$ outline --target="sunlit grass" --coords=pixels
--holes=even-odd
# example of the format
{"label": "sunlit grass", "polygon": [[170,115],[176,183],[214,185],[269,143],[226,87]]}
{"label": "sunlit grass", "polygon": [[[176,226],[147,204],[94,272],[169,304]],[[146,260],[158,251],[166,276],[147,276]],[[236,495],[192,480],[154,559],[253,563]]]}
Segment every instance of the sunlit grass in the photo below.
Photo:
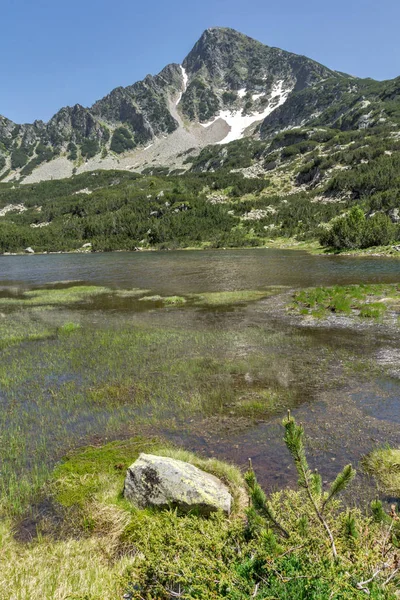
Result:
{"label": "sunlit grass", "polygon": [[275,294],[282,290],[282,288],[273,288],[275,289],[259,290],[242,290],[218,292],[212,292],[193,295],[194,301],[196,304],[208,306],[218,306],[257,301]]}
{"label": "sunlit grass", "polygon": [[366,471],[374,477],[381,492],[395,496],[400,498],[400,449],[387,447],[376,449],[364,458],[363,464]]}
{"label": "sunlit grass", "polygon": [[309,314],[318,318],[325,317],[331,313],[349,315],[353,314],[361,317],[378,319],[384,315],[389,307],[396,307],[400,299],[400,286],[396,284],[363,284],[359,285],[310,288],[294,293],[292,308],[303,315]]}

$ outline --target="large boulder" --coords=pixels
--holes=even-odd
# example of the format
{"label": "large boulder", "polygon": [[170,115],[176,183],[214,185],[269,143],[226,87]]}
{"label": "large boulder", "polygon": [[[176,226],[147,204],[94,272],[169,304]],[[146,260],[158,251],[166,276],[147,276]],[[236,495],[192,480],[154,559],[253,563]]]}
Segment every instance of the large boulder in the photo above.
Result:
{"label": "large boulder", "polygon": [[134,464],[128,469],[125,481],[124,497],[140,508],[144,508],[149,506],[162,508],[175,507],[185,512],[193,510],[206,515],[221,509],[229,516],[231,509],[232,497],[227,487],[216,477],[199,469],[191,464],[171,458],[145,454],[141,454]]}

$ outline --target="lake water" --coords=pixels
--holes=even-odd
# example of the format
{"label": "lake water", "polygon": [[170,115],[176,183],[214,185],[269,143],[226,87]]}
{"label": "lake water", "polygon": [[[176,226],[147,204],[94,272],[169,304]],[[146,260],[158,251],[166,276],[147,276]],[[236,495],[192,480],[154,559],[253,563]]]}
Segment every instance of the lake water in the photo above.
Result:
{"label": "lake water", "polygon": [[61,280],[74,280],[118,287],[135,287],[148,289],[161,294],[176,294],[243,289],[257,289],[267,286],[278,285],[296,287],[358,283],[398,282],[400,278],[400,263],[397,259],[374,257],[344,257],[311,255],[299,251],[260,249],[248,250],[153,252],[84,254],[67,254],[24,256],[0,256],[0,281],[3,285],[16,283],[29,286],[38,286]]}
{"label": "lake water", "polygon": [[[259,331],[265,342],[258,341],[257,351],[264,365],[249,389],[272,384],[288,398],[296,418],[306,425],[311,465],[318,467],[328,480],[347,462],[358,463],[363,454],[384,443],[400,444],[400,378],[397,367],[400,340],[397,328],[388,329],[370,322],[356,327],[346,320],[336,323],[305,323],[300,319],[289,318],[274,298],[230,307],[174,307],[148,306],[144,303],[108,298],[106,302],[95,302],[89,307],[74,306],[85,325],[119,327],[121,323],[148,324],[170,331],[219,331],[230,336],[224,352],[247,360],[249,348]],[[45,255],[0,257],[0,285],[4,292],[41,287],[68,281],[126,289],[137,288],[165,296],[240,290],[257,290],[272,286],[282,286],[288,290],[310,286],[361,283],[400,283],[400,261],[392,258],[314,256],[298,251],[255,249],[244,250]],[[295,473],[283,443],[281,422],[286,410],[283,406],[272,413],[248,423],[229,417],[229,407],[225,419],[199,415],[169,427],[168,422],[154,430],[175,442],[195,451],[233,461],[244,467],[251,456],[261,482],[269,489],[295,482]],[[61,435],[57,442],[57,452],[90,441],[88,424],[93,419],[89,409],[74,418],[70,433],[75,442],[66,445]],[[22,401],[24,390],[7,392],[14,403],[19,393],[24,411],[41,411],[28,397]],[[104,430],[100,424],[96,430],[96,440],[110,439],[110,428]],[[79,378],[72,368],[67,376],[76,382]],[[103,414],[101,424],[113,416]],[[375,375],[370,365],[380,368]],[[54,431],[46,443],[53,443]],[[36,432],[32,431],[25,434],[33,438]],[[83,368],[87,357],[81,356]],[[12,360],[20,360],[17,352]]]}

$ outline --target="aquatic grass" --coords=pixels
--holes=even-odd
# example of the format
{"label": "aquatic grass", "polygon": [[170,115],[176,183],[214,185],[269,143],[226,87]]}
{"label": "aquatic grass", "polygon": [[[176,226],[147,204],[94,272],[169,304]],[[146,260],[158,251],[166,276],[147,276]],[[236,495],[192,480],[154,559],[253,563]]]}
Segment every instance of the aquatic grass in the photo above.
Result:
{"label": "aquatic grass", "polygon": [[260,389],[258,390],[252,390],[246,394],[240,396],[230,407],[234,415],[256,418],[265,418],[275,413],[286,409],[293,404],[294,399],[283,393],[282,390],[279,392],[275,390],[265,389]]}
{"label": "aquatic grass", "polygon": [[74,332],[80,328],[80,324],[78,324],[73,322],[69,322],[64,324],[58,328],[58,333],[63,334],[69,334]]}
{"label": "aquatic grass", "polygon": [[382,317],[390,306],[396,307],[400,299],[400,286],[396,284],[360,284],[360,285],[321,287],[305,289],[295,293],[290,308],[302,315],[309,314],[317,318],[322,318],[327,316],[331,313],[343,314],[348,315],[353,314],[361,317],[378,319]]}
{"label": "aquatic grass", "polygon": [[191,295],[195,304],[205,306],[219,306],[252,302],[266,298],[276,294],[283,290],[281,288],[271,288],[273,289],[261,290],[240,290],[217,292],[211,292]]}
{"label": "aquatic grass", "polygon": [[48,287],[21,292],[21,290],[15,289],[13,295],[8,295],[0,298],[0,307],[10,308],[17,307],[44,307],[80,304],[83,303],[90,303],[99,296],[122,298],[138,298],[148,293],[150,290],[136,288],[128,289],[115,289],[102,286],[90,285],[78,285],[68,286],[60,287]]}
{"label": "aquatic grass", "polygon": [[166,297],[158,295],[154,295],[152,296],[144,296],[139,300],[142,302],[154,302],[161,303],[166,306],[179,305],[185,304],[187,301],[185,297],[179,296],[168,296]]}
{"label": "aquatic grass", "polygon": [[360,307],[360,316],[364,318],[371,318],[378,319],[383,316],[383,314],[387,311],[387,307],[385,304],[378,302],[371,302]]}
{"label": "aquatic grass", "polygon": [[73,286],[71,287],[50,289],[52,288],[45,288],[37,290],[33,290],[27,291],[18,297],[14,297],[0,298],[0,305],[36,306],[63,305],[78,303],[88,300],[95,296],[103,294],[108,294],[112,292],[109,288],[98,286]]}
{"label": "aquatic grass", "polygon": [[147,289],[134,288],[132,289],[122,289],[110,290],[110,292],[114,295],[118,297],[125,298],[133,297],[135,298],[149,293],[151,291]]}
{"label": "aquatic grass", "polygon": [[[10,313],[0,320],[10,331],[19,323],[22,340],[3,347],[0,365],[0,401],[1,511],[3,515],[20,513],[31,500],[59,458],[70,449],[90,442],[132,435],[145,431],[182,432],[183,436],[203,418],[211,424],[224,416],[244,427],[302,401],[294,391],[306,381],[309,387],[329,369],[330,361],[325,346],[316,361],[308,339],[302,332],[285,332],[256,327],[226,329],[189,327],[175,322],[169,327],[141,318],[142,313],[103,311],[72,310],[59,306],[38,307],[34,306]],[[30,342],[27,334],[31,331],[46,337]],[[198,311],[191,309],[189,300],[184,309],[195,318]],[[301,361],[293,361],[293,353],[301,357]],[[66,324],[69,334],[59,332]]]}
{"label": "aquatic grass", "polygon": [[[144,326],[132,328],[128,317],[115,328],[112,323],[104,322],[95,328],[83,324],[78,328],[67,324],[68,335],[59,334],[35,343],[34,351],[24,343],[4,348],[0,365],[0,385],[3,410],[0,414],[2,471],[2,510],[14,514],[22,509],[37,488],[36,480],[43,481],[54,463],[60,455],[79,441],[100,435],[104,439],[121,431],[134,433],[145,426],[165,427],[167,423],[174,427],[193,416],[223,414],[229,410],[228,405],[242,394],[235,373],[244,376],[247,369],[252,368],[255,374],[271,367],[271,362],[260,349],[267,341],[262,333],[250,329],[240,335],[236,332],[170,330]],[[62,313],[56,317],[52,312],[55,333],[63,320]],[[253,419],[254,407],[248,413],[248,419]],[[242,355],[245,348],[248,364]],[[41,468],[35,473],[36,464]]]}

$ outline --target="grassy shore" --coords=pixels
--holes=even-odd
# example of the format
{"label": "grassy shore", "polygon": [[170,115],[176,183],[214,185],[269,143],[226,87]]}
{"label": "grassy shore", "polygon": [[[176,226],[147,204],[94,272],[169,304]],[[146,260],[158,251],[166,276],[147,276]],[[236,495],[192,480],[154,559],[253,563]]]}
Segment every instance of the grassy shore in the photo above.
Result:
{"label": "grassy shore", "polygon": [[[25,600],[63,600],[67,598],[95,600],[113,600],[117,598],[169,600],[177,595],[188,600],[203,599],[260,600],[275,599],[355,600],[366,592],[375,600],[395,600],[397,586],[395,550],[390,539],[392,526],[383,520],[366,517],[357,509],[346,510],[335,500],[324,519],[334,537],[339,558],[333,559],[329,540],[304,491],[282,491],[269,496],[267,515],[260,509],[266,501],[262,492],[253,497],[253,508],[247,508],[246,489],[242,474],[236,467],[216,460],[201,459],[190,453],[165,446],[161,440],[136,438],[101,446],[93,446],[70,453],[56,468],[38,494],[35,505],[18,520],[4,519],[0,526],[0,590],[4,597]],[[229,519],[218,513],[206,518],[193,514],[181,514],[176,510],[138,509],[123,498],[122,493],[125,471],[142,450],[189,462],[217,476],[227,484],[234,498],[234,509]],[[381,544],[385,544],[386,564],[380,576],[370,577],[381,561]],[[281,535],[276,523],[287,533]]]}

